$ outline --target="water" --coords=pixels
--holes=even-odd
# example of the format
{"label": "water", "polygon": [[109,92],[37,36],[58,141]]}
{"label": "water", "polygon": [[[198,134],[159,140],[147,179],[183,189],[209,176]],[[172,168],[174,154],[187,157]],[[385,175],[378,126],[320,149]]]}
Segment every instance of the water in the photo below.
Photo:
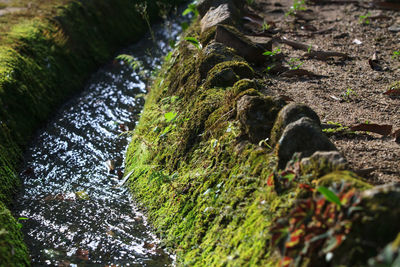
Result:
{"label": "water", "polygon": [[[17,217],[29,218],[20,220],[27,244],[30,250],[33,265],[72,266],[96,265],[101,266],[116,264],[126,266],[167,266],[172,264],[171,256],[159,248],[157,238],[152,234],[144,216],[132,202],[126,188],[118,187],[118,172],[123,170],[123,159],[129,139],[129,134],[120,135],[125,129],[133,130],[145,101],[137,95],[145,93],[146,74],[159,67],[163,58],[169,49],[169,40],[175,39],[181,30],[180,23],[181,17],[153,28],[157,43],[153,42],[149,35],[123,53],[131,54],[143,63],[141,69],[134,71],[114,61],[94,74],[81,94],[64,105],[47,125],[36,137],[26,152],[25,161],[20,174],[24,181],[24,187],[17,200],[15,213]],[[105,162],[109,160],[115,161],[116,170],[110,174]]]}

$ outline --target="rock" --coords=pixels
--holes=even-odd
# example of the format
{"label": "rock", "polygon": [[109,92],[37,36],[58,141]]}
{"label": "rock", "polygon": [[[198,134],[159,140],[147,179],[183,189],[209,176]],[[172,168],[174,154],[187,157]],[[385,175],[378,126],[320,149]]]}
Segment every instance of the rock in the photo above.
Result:
{"label": "rock", "polygon": [[233,85],[233,91],[234,95],[238,95],[240,93],[245,91],[249,89],[258,89],[258,87],[255,81],[250,79],[241,79]]}
{"label": "rock", "polygon": [[[342,265],[351,266],[366,266],[367,259],[372,255],[377,255],[380,249],[384,248],[388,243],[394,241],[400,230],[400,199],[400,184],[388,184],[380,186],[361,192],[361,203],[358,205],[362,208],[359,213],[356,220],[352,224],[350,233],[346,235],[346,238],[339,248],[334,251],[334,256],[331,262],[331,266],[338,266]],[[383,265],[386,266],[396,266],[394,265]]]}
{"label": "rock", "polygon": [[201,79],[204,79],[209,71],[216,65],[223,62],[230,61],[244,61],[244,59],[236,55],[233,50],[220,43],[213,41],[206,46],[202,51],[202,57],[199,69]]}
{"label": "rock", "polygon": [[262,54],[266,50],[262,47],[257,45],[247,38],[234,28],[223,25],[217,25],[216,29],[215,40],[223,44],[236,50],[238,54],[250,62],[258,64],[262,64],[266,62],[267,58]]}
{"label": "rock", "polygon": [[257,143],[262,140],[266,139],[269,135],[273,125],[273,123],[281,107],[270,97],[255,96],[243,95],[237,102],[237,117],[240,121],[242,130],[248,138],[250,142]]}
{"label": "rock", "polygon": [[318,151],[314,153],[309,157],[301,159],[301,167],[304,173],[312,173],[316,176],[322,176],[331,172],[340,170],[344,170],[348,168],[348,163],[346,159],[337,151]]}
{"label": "rock", "polygon": [[395,24],[391,26],[387,29],[391,32],[395,32],[394,33],[400,32],[400,24]]}
{"label": "rock", "polygon": [[235,73],[232,68],[224,68],[226,69],[222,69],[218,72],[213,74],[213,76],[206,83],[206,88],[219,87],[228,87],[233,85],[239,78]]}
{"label": "rock", "polygon": [[311,156],[314,152],[319,151],[329,151],[336,150],[335,145],[323,134],[321,129],[317,122],[307,117],[303,117],[298,120],[294,122],[290,123],[286,126],[278,143],[276,147],[276,153],[278,157],[278,169],[284,169],[287,163],[292,157],[295,152],[301,152],[301,157],[306,157]]}
{"label": "rock", "polygon": [[226,4],[222,4],[217,7],[211,7],[200,21],[201,31],[202,32],[203,32],[210,28],[219,24],[224,24],[233,25],[235,20],[234,19],[236,13],[237,15],[237,12],[235,8],[232,4],[224,3]]}
{"label": "rock", "polygon": [[281,136],[283,131],[287,125],[298,120],[303,117],[307,117],[314,121],[320,127],[320,120],[317,114],[309,107],[304,104],[296,103],[290,103],[283,108],[279,113],[271,133],[271,145],[276,145],[278,141]]}
{"label": "rock", "polygon": [[245,62],[241,61],[226,61],[216,65],[209,71],[207,75],[207,79],[204,85],[205,88],[220,87],[228,87],[233,86],[235,82],[242,78],[254,78],[254,72],[252,68]]}
{"label": "rock", "polygon": [[263,49],[268,51],[272,51],[273,39],[274,38],[262,36],[254,36],[246,35],[245,37],[251,41],[253,43],[258,46],[263,48]]}
{"label": "rock", "polygon": [[227,4],[231,6],[236,9],[236,7],[244,6],[243,5],[243,0],[197,0],[197,9],[199,13],[200,18],[203,18],[206,13],[208,12],[210,8],[215,8],[221,5],[222,4]]}

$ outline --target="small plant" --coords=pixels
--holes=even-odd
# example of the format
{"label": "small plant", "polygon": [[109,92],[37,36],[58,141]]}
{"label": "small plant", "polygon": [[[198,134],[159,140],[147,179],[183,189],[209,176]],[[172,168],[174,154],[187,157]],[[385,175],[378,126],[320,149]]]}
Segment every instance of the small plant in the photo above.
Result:
{"label": "small plant", "polygon": [[271,27],[271,25],[264,21],[262,25],[262,30],[264,31],[268,31]]}
{"label": "small plant", "polygon": [[193,1],[195,2],[190,3],[187,8],[183,11],[182,15],[184,16],[189,14],[193,12],[194,18],[197,18],[199,14],[198,10],[197,9],[197,1]]}
{"label": "small plant", "polygon": [[21,221],[28,220],[28,218],[24,217],[19,217],[17,221],[17,226],[20,230],[23,226],[23,223],[22,225]]}
{"label": "small plant", "polygon": [[394,51],[392,57],[392,59],[400,59],[400,51]]}
{"label": "small plant", "polygon": [[120,54],[122,55],[118,55],[115,59],[123,62],[128,65],[128,66],[134,70],[136,70],[140,69],[142,64],[141,63],[140,61],[136,60],[133,56],[125,54]]}
{"label": "small plant", "polygon": [[202,47],[201,43],[196,39],[198,38],[192,37],[185,37],[184,39],[188,42],[192,44],[199,50],[203,49],[202,48]]}
{"label": "small plant", "polygon": [[364,24],[366,25],[370,24],[370,18],[371,14],[369,11],[368,13],[364,15],[360,15],[359,18],[359,22],[360,24]]}
{"label": "small plant", "polygon": [[267,74],[273,67],[274,69],[275,64],[274,63],[276,59],[275,57],[278,53],[282,52],[281,51],[280,47],[277,47],[275,48],[271,51],[266,51],[262,54],[271,58],[272,64],[268,66],[267,66],[266,70]]}
{"label": "small plant", "polygon": [[347,88],[346,91],[341,94],[341,98],[345,101],[348,102],[350,101],[352,96],[358,96],[357,93],[355,93],[353,89],[349,88]]}
{"label": "small plant", "polygon": [[299,58],[291,58],[288,63],[290,68],[290,70],[296,70],[300,68],[303,64],[304,63],[302,60],[301,62]]}
{"label": "small plant", "polygon": [[170,123],[171,122],[176,118],[177,114],[176,112],[167,112],[169,113],[165,113],[164,116],[167,123]]}
{"label": "small plant", "polygon": [[254,4],[254,0],[246,0],[247,5],[252,6]]}
{"label": "small plant", "polygon": [[275,48],[271,51],[266,51],[262,54],[264,55],[272,57],[279,53],[280,51],[281,53],[281,51],[280,47],[277,47]]}
{"label": "small plant", "polygon": [[310,53],[312,49],[312,45],[311,43],[308,47],[307,52],[308,53]]}
{"label": "small plant", "polygon": [[306,8],[305,0],[294,0],[293,3],[293,4],[290,8],[290,10],[284,15],[287,16],[294,16],[298,11],[302,11],[307,9]]}

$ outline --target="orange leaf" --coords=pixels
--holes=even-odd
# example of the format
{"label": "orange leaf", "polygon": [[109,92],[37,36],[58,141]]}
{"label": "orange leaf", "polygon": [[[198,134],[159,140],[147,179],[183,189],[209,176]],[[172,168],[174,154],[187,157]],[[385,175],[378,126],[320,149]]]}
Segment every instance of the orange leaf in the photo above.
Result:
{"label": "orange leaf", "polygon": [[384,95],[395,96],[400,96],[400,88],[393,88],[395,89],[390,89],[383,93]]}
{"label": "orange leaf", "polygon": [[281,260],[279,265],[282,267],[286,267],[290,266],[291,262],[292,264],[293,259],[287,256],[286,256]]}
{"label": "orange leaf", "polygon": [[383,135],[384,136],[390,135],[392,131],[392,125],[387,125],[371,124],[367,124],[361,123],[363,124],[356,125],[351,127],[350,129],[353,131],[365,131],[372,132]]}
{"label": "orange leaf", "polygon": [[267,180],[267,185],[270,186],[274,186],[274,175],[272,172],[271,176],[270,174]]}

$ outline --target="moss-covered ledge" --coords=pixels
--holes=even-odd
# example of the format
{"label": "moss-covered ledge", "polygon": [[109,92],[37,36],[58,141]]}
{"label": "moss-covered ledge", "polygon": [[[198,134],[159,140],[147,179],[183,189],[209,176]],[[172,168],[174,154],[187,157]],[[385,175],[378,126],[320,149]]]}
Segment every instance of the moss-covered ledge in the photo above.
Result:
{"label": "moss-covered ledge", "polygon": [[147,23],[155,19],[173,3],[177,4],[184,1],[110,0],[70,0],[72,1],[56,2],[52,8],[50,2],[43,3],[47,11],[40,12],[40,5],[34,9],[40,13],[35,16],[31,13],[23,19],[17,15],[18,19],[10,19],[9,25],[2,25],[2,29],[8,29],[0,39],[0,200],[0,266],[20,266],[29,265],[29,257],[16,221],[9,210],[12,205],[12,198],[20,184],[16,171],[22,157],[22,152],[36,129],[42,125],[57,106],[83,87],[83,83],[100,64],[111,58],[118,49],[139,39],[148,28]]}
{"label": "moss-covered ledge", "polygon": [[[149,218],[166,246],[176,252],[178,266],[315,266],[340,265],[365,266],[369,258],[375,257],[383,246],[395,239],[400,227],[393,224],[379,232],[370,231],[388,217],[392,222],[400,218],[400,208],[394,208],[390,200],[394,196],[400,196],[398,188],[375,189],[362,178],[349,171],[344,160],[320,130],[319,119],[315,112],[300,105],[289,105],[277,96],[265,95],[268,81],[258,78],[264,76],[234,49],[213,40],[212,28],[203,39],[198,20],[186,31],[185,36],[203,40],[203,49],[198,49],[188,42],[181,41],[172,56],[168,58],[151,88],[140,122],[132,135],[132,139],[126,155],[126,172],[129,176],[128,185],[136,199],[147,211]],[[333,151],[317,154],[302,159],[296,152],[283,169],[278,169],[279,155],[285,132],[296,133],[296,129],[304,136],[291,135],[300,143],[298,147],[307,153],[307,130],[311,131],[313,137],[320,138],[321,146]],[[379,206],[372,204],[378,195]],[[345,258],[346,251],[352,251]],[[272,144],[271,135],[276,139]]]}

